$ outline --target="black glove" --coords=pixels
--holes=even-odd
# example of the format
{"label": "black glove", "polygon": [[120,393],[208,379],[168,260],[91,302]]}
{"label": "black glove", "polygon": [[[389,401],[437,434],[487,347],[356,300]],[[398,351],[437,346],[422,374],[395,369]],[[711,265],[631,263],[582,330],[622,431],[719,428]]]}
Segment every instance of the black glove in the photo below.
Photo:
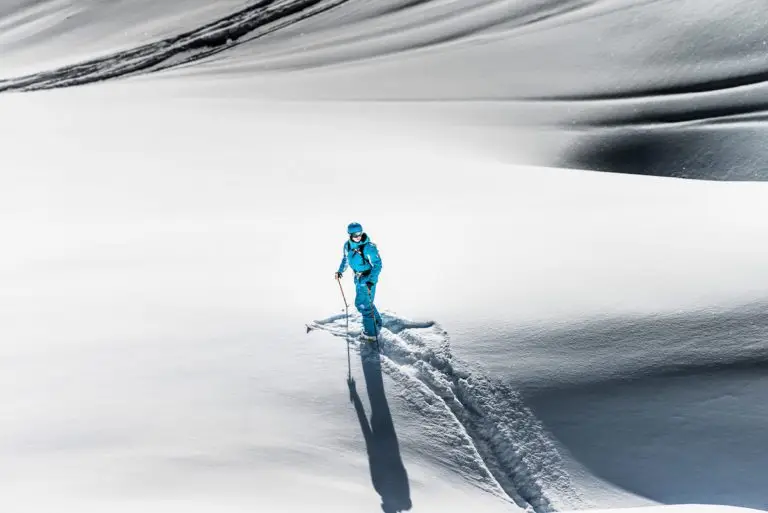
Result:
{"label": "black glove", "polygon": [[334,273],[335,279],[340,280],[342,277],[343,273],[339,272]]}
{"label": "black glove", "polygon": [[369,291],[371,291],[374,285],[374,283],[369,281],[365,283]]}

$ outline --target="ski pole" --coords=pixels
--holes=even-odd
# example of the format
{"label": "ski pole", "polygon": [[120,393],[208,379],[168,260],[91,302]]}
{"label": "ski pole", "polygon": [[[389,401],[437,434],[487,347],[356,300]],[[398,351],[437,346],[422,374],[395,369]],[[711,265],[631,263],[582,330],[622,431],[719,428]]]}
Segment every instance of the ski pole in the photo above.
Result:
{"label": "ski pole", "polygon": [[351,362],[349,342],[350,337],[349,334],[349,325],[348,304],[339,278],[337,275],[336,279],[340,289],[345,306],[346,332],[347,355],[348,357],[348,381],[351,380]]}

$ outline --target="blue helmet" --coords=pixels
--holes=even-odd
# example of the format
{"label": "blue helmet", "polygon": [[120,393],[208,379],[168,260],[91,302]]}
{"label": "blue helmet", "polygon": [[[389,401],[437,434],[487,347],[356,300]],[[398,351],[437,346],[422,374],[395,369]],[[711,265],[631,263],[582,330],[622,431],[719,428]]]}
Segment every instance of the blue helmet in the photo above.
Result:
{"label": "blue helmet", "polygon": [[361,224],[354,222],[349,224],[347,230],[350,235],[354,233],[358,233],[363,231]]}

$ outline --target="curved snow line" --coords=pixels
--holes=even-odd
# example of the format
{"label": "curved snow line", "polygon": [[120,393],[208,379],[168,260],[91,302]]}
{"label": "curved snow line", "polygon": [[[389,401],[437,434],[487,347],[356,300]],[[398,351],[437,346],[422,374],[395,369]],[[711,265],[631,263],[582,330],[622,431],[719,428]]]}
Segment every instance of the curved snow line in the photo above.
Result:
{"label": "curved snow line", "polygon": [[[504,488],[487,464],[481,453],[482,449],[444,401],[441,395],[437,392],[427,383],[413,375],[413,369],[399,364],[385,356],[380,359],[382,368],[405,392],[412,403],[416,394],[425,403],[434,408],[436,404],[444,410],[445,425],[451,425],[457,439],[452,445],[459,446],[465,457],[459,458],[463,477],[472,478],[475,485],[484,490],[506,500],[511,500],[531,513],[534,512],[521,497],[516,496],[512,497]],[[458,458],[458,453],[453,453],[451,457]],[[470,475],[468,471],[473,471],[476,475]],[[367,348],[361,348],[364,355]]]}
{"label": "curved snow line", "polygon": [[[103,57],[34,74],[0,80],[0,92],[13,91],[30,91],[73,86],[129,76],[138,73],[148,73],[192,63],[228,49],[235,45],[246,43],[309,17],[337,7],[348,0],[259,0],[255,4],[192,31]],[[507,0],[487,0],[479,5],[445,10],[446,5],[435,7],[431,14],[422,12],[417,21],[406,18],[393,34],[391,29],[379,29],[355,36],[335,38],[301,49],[304,53],[340,44],[347,46],[394,35],[402,39],[401,44],[387,51],[364,52],[361,56],[345,60],[351,61],[418,50],[465,40],[483,33],[505,34],[523,27],[527,27],[580,10],[594,3],[594,0],[541,0],[530,5],[518,5]],[[433,9],[434,0],[415,0],[378,11],[377,16],[400,13],[420,8]],[[468,18],[457,26],[441,26],[461,17]],[[472,14],[490,10],[496,11],[494,15],[478,16],[476,20]],[[402,37],[405,31],[421,35],[414,40]]]}
{"label": "curved snow line", "polygon": [[[395,37],[400,40],[400,44],[389,50],[363,54],[359,57],[344,59],[348,62],[367,59],[376,56],[390,55],[448,44],[482,34],[508,34],[521,28],[534,26],[544,21],[578,11],[594,3],[594,0],[544,0],[530,4],[513,5],[507,0],[486,0],[457,8],[455,3],[430,0],[414,0],[408,3],[384,8],[376,12],[376,16],[381,17],[396,15],[399,20],[397,24],[371,28],[365,31],[326,37],[321,41],[301,47],[303,52],[311,52],[341,46],[363,45],[372,41]],[[289,55],[294,50],[290,48],[271,56]],[[405,12],[417,9],[419,13]]]}
{"label": "curved snow line", "polygon": [[[478,458],[496,485],[518,506],[541,513],[553,511],[557,509],[578,507],[581,502],[564,470],[563,461],[551,440],[547,437],[541,424],[524,404],[518,393],[505,385],[473,372],[451,355],[448,334],[434,322],[417,323],[383,313],[383,324],[380,340],[383,367],[391,377],[402,383],[402,376],[416,381],[444,404],[473,446]],[[310,327],[322,329],[340,337],[346,337],[344,314],[314,322]],[[360,315],[350,316],[350,335],[354,336],[360,332]]]}
{"label": "curved snow line", "polygon": [[[414,375],[416,370],[407,364],[402,365],[383,354],[380,360],[381,367],[394,382],[404,391],[409,403],[421,411],[428,405],[431,414],[440,418],[443,428],[447,427],[455,438],[448,443],[459,450],[451,455],[459,461],[457,465],[462,472],[462,476],[470,480],[478,487],[501,498],[512,501],[529,512],[534,511],[524,500],[515,494],[511,496],[502,486],[488,467],[475,441],[439,394],[426,383]],[[307,327],[323,329],[339,337],[345,337],[344,314],[317,321]],[[376,355],[367,352],[370,346],[361,344],[354,339],[360,332],[360,328],[350,327],[350,341],[365,358]],[[436,404],[444,414],[435,413],[434,408]],[[426,323],[417,327],[430,328],[432,324]],[[419,405],[418,400],[423,401]]]}
{"label": "curved snow line", "polygon": [[0,92],[15,91],[30,91],[78,85],[120,77],[141,71],[147,72],[187,63],[212,54],[230,46],[240,38],[259,29],[265,29],[256,37],[340,5],[347,0],[261,0],[256,4],[194,30],[183,34],[104,57],[57,69],[16,78],[0,80]]}
{"label": "curved snow line", "polygon": [[[646,107],[632,111],[628,108],[622,112],[615,111],[588,119],[575,121],[574,125],[587,127],[613,129],[618,128],[631,128],[635,129],[644,128],[682,126],[703,126],[742,121],[763,122],[768,112],[768,102],[761,100],[745,99],[741,104],[729,103],[707,106],[700,106],[692,105],[690,101],[674,106],[655,109]],[[681,98],[681,102],[692,98]],[[635,108],[640,104],[634,104]]]}
{"label": "curved snow line", "polygon": [[679,84],[663,85],[625,90],[567,95],[558,95],[540,98],[544,101],[573,102],[579,101],[584,102],[624,100],[635,99],[651,99],[668,96],[679,96],[706,93],[720,92],[745,87],[753,87],[757,85],[765,85],[768,80],[768,68],[755,71],[736,76],[711,79]]}

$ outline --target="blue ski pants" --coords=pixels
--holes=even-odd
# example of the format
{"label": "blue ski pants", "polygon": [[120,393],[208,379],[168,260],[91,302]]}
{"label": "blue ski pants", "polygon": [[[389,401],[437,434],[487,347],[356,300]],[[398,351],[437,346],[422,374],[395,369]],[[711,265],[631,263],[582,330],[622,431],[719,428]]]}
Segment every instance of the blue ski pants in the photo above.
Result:
{"label": "blue ski pants", "polygon": [[366,279],[362,277],[359,281],[356,277],[355,281],[356,291],[355,306],[360,313],[363,319],[363,328],[365,333],[372,336],[378,335],[382,322],[381,316],[373,303],[377,286],[375,283],[370,291],[366,285]]}

